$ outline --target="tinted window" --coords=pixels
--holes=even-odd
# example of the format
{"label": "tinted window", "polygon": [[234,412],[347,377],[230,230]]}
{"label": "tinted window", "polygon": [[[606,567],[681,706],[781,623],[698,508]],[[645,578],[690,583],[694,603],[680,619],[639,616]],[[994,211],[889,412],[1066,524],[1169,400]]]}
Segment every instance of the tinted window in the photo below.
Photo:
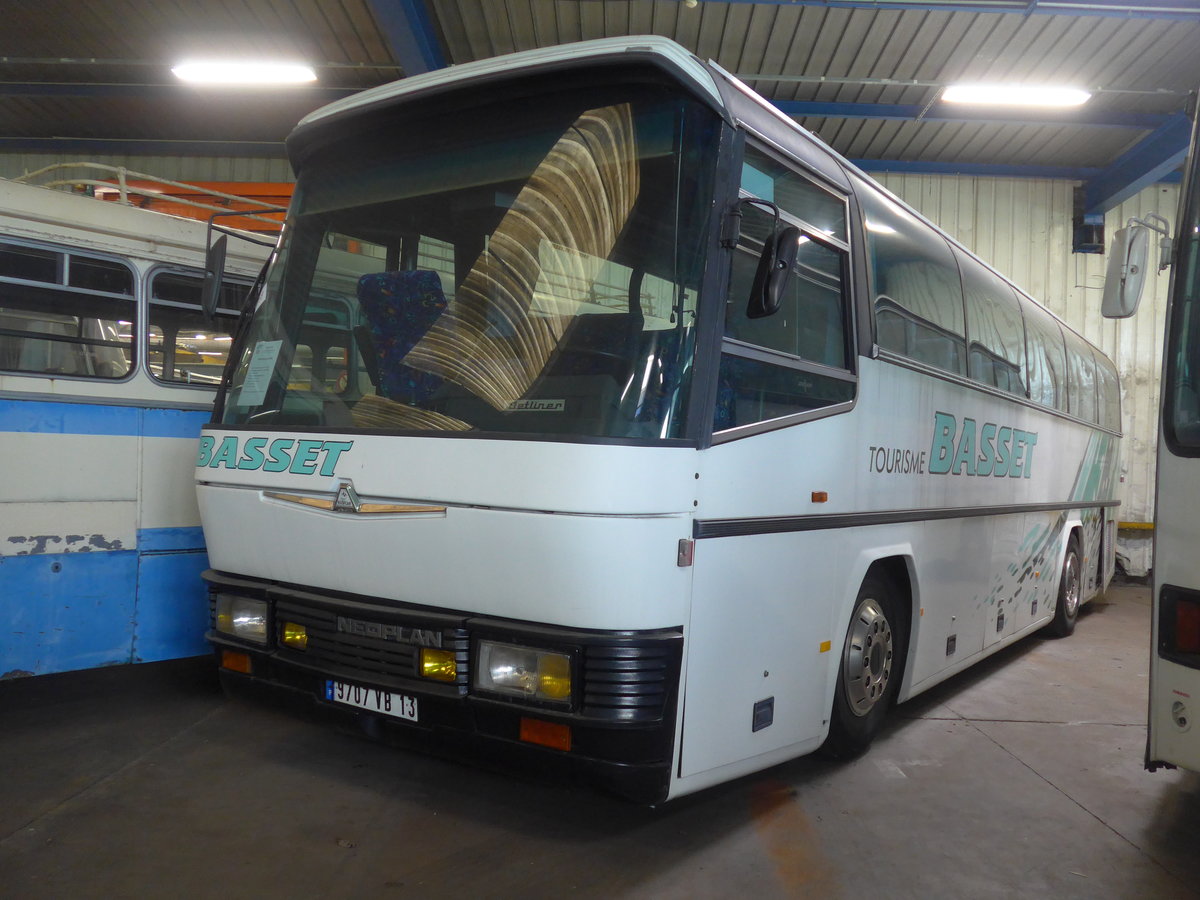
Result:
{"label": "tinted window", "polygon": [[727,353],[721,356],[716,411],[714,417],[714,431],[720,431],[817,409],[852,400],[854,396],[854,382],[820,376],[798,369]]}
{"label": "tinted window", "polygon": [[1090,421],[1098,421],[1097,406],[1097,393],[1095,363],[1090,347],[1082,338],[1072,332],[1064,331],[1066,343],[1068,367],[1068,411],[1077,417]]}
{"label": "tinted window", "polygon": [[1119,380],[1115,367],[1109,359],[1099,352],[1094,352],[1097,374],[1099,423],[1101,427],[1114,431],[1121,431],[1122,426],[1121,418]]}
{"label": "tinted window", "polygon": [[70,286],[99,292],[126,295],[133,295],[133,276],[131,270],[123,264],[106,260],[94,260],[73,256],[70,260],[68,282]]}
{"label": "tinted window", "polygon": [[1024,325],[1017,297],[1010,285],[993,272],[960,250],[953,248],[961,270],[968,332],[968,374],[972,379],[1020,396],[1025,396],[1025,375],[1026,359]]}
{"label": "tinted window", "polygon": [[424,432],[465,431],[574,438],[607,437],[652,441],[678,439],[707,429],[708,422],[686,423],[696,332],[695,302],[706,267],[720,122],[711,110],[669,87],[602,81],[563,92],[560,78],[547,76],[540,99],[494,100],[468,115],[436,104],[321,146],[306,162],[285,236],[267,279],[267,298],[255,311],[225,410],[225,422]]}
{"label": "tinted window", "polygon": [[875,300],[877,339],[880,346],[918,361],[959,374],[967,373],[963,294],[958,267],[948,244],[937,232],[893,201],[859,180],[858,187],[863,209]]}
{"label": "tinted window", "polygon": [[[123,263],[87,257],[70,252],[26,247],[14,244],[0,244],[0,369],[26,373],[111,379],[124,377],[132,368],[135,308],[132,269]],[[73,271],[80,274],[76,280],[67,276]]]}
{"label": "tinted window", "polygon": [[1028,361],[1028,380],[1031,399],[1035,402],[1065,411],[1067,407],[1066,382],[1066,359],[1062,333],[1056,320],[1043,308],[1031,300],[1024,298],[1022,306],[1026,326]]}
{"label": "tinted window", "polygon": [[820,187],[811,180],[752,146],[746,146],[741,182],[743,190],[761,199],[772,201],[792,215],[810,225],[818,232],[832,236],[844,242],[848,240],[846,205],[844,199]]}
{"label": "tinted window", "polygon": [[224,281],[218,304],[220,310],[213,321],[207,321],[200,309],[202,278],[199,274],[159,271],[152,278],[148,330],[148,362],[152,376],[160,380],[178,383],[215,385],[219,383],[231,344],[237,316],[230,311],[241,308],[249,288],[248,284]]}
{"label": "tinted window", "polygon": [[[725,333],[729,337],[782,352],[810,362],[845,368],[847,364],[843,297],[842,252],[801,235],[796,264],[778,313],[769,317],[752,319],[747,317],[747,303],[756,272],[760,253],[745,246],[734,255]],[[746,218],[760,217],[770,224],[770,217],[751,209],[746,211]]]}
{"label": "tinted window", "polygon": [[52,283],[58,283],[61,279],[59,266],[65,255],[54,251],[9,244],[0,244],[0,276],[9,278]]}
{"label": "tinted window", "polygon": [[[725,321],[725,333],[713,430],[720,431],[826,407],[854,399],[854,382],[848,373],[832,373],[828,369],[845,370],[850,365],[846,340],[847,306],[844,273],[846,252],[818,237],[816,229],[805,226],[799,240],[796,259],[778,313],[760,318],[748,317],[748,303],[762,250],[774,227],[774,216],[753,207],[745,208],[741,242],[733,255]],[[812,192],[826,192],[810,184],[807,190],[800,187],[803,177],[796,173],[776,171],[775,183],[790,183],[789,202],[803,204]],[[761,156],[748,156],[742,182],[751,192],[760,175]],[[804,219],[800,211],[793,210],[776,191],[775,197],[788,221]]]}

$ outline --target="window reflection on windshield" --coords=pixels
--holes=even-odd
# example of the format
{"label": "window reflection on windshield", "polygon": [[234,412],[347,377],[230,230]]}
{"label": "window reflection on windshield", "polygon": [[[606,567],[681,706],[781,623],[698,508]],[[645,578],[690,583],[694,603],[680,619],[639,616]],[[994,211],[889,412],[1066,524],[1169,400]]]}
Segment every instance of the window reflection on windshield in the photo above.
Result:
{"label": "window reflection on windshield", "polygon": [[[256,317],[226,411],[226,421],[417,431],[469,431],[651,438],[680,437],[692,354],[716,125],[707,112],[675,98],[590,106],[546,103],[535,113],[507,111],[491,128],[446,121],[438,137],[421,140],[390,133],[355,160],[332,154],[298,184],[298,212]],[[257,346],[282,342],[269,389],[240,392]]]}

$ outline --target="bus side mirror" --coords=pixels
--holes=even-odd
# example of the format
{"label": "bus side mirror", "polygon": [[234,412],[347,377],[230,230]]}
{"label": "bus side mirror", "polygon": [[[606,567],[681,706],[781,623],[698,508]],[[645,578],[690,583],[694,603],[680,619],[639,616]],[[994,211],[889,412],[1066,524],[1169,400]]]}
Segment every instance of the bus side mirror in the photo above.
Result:
{"label": "bus side mirror", "polygon": [[779,309],[797,258],[802,233],[798,228],[789,226],[781,229],[766,241],[757,269],[746,311],[747,318],[754,319],[774,315]]}
{"label": "bus side mirror", "polygon": [[1160,234],[1158,272],[1170,266],[1173,258],[1173,244],[1168,220],[1156,214],[1148,214],[1140,218],[1130,218],[1126,226],[1115,233],[1111,245],[1102,302],[1102,315],[1107,318],[1127,318],[1136,312],[1147,276],[1150,272],[1149,245],[1151,231]]}
{"label": "bus side mirror", "polygon": [[201,291],[201,307],[206,320],[210,321],[214,318],[220,297],[225,265],[226,251],[228,240],[227,235],[222,235],[206,249],[204,276]]}

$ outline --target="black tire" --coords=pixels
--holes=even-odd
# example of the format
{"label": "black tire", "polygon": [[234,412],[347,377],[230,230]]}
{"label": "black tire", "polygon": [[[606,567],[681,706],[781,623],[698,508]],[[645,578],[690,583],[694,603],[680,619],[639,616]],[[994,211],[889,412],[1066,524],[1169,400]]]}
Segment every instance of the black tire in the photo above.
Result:
{"label": "black tire", "polygon": [[869,572],[861,586],[842,647],[828,736],[818,753],[829,759],[851,759],[865,752],[880,729],[899,687],[907,642],[907,617],[902,614],[900,595],[891,581],[878,572]]}
{"label": "black tire", "polygon": [[1058,595],[1054,618],[1047,628],[1047,632],[1052,636],[1060,638],[1068,637],[1074,632],[1082,599],[1082,564],[1077,534],[1073,534],[1069,539],[1059,580]]}

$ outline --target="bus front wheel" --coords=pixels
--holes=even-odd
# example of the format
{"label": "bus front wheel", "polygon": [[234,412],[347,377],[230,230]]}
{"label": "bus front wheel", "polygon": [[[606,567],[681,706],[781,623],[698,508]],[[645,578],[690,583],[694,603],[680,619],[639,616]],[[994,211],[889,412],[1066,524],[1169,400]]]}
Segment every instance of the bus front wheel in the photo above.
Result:
{"label": "bus front wheel", "polygon": [[1056,637],[1066,637],[1072,634],[1075,628],[1082,597],[1082,570],[1078,537],[1073,533],[1069,540],[1060,577],[1058,592],[1058,599],[1054,617],[1048,628],[1049,633]]}
{"label": "bus front wheel", "polygon": [[842,649],[828,735],[820,750],[821,755],[833,759],[849,759],[864,752],[880,729],[899,685],[901,664],[905,644],[904,621],[900,614],[898,593],[891,581],[876,572],[868,574],[859,591]]}

